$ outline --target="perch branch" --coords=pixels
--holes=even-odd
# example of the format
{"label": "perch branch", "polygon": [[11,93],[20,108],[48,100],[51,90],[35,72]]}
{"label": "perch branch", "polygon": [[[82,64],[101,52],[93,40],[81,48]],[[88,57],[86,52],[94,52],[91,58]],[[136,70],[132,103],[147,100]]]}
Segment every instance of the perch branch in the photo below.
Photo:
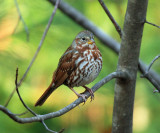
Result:
{"label": "perch branch", "polygon": [[[47,34],[50,26],[52,22],[52,21],[57,9],[60,2],[60,0],[57,0],[55,6],[55,7],[50,18],[46,28],[43,34],[42,38],[36,51],[28,67],[20,81],[18,83],[18,88],[20,86],[22,82],[25,78],[34,62],[41,48]],[[5,107],[7,107],[16,90],[16,88],[14,89],[13,90],[8,99],[5,105]]]}
{"label": "perch branch", "polygon": [[15,6],[16,4],[17,11],[19,15],[19,18],[16,26],[13,32],[14,34],[19,24],[20,19],[21,20],[24,26],[27,37],[27,41],[29,41],[29,31],[27,26],[21,14],[17,0],[14,0]]}
{"label": "perch branch", "polygon": [[[83,101],[82,97],[79,97],[79,98],[69,105],[58,111],[42,115],[38,115],[33,117],[25,118],[21,118],[17,116],[13,113],[11,112],[5,107],[1,105],[0,106],[0,110],[10,117],[10,118],[19,123],[24,123],[41,122],[43,120],[54,118],[62,115],[68,112],[72,109],[79,105],[79,104],[83,102]],[[92,87],[93,92],[97,91],[98,89],[111,80],[115,78],[130,79],[130,77],[128,73],[126,72],[114,72],[110,74],[101,80]],[[88,98],[90,95],[90,93],[89,92],[85,92],[86,97]]]}
{"label": "perch branch", "polygon": [[[96,26],[89,20],[87,18],[74,8],[68,4],[64,2],[61,1],[60,6],[59,4],[59,9],[70,18],[76,23],[77,23],[84,28],[89,30],[94,33],[94,34],[102,43],[103,44],[108,47],[112,50],[117,54],[119,53],[120,48],[120,44],[111,37],[105,33],[99,28]],[[160,88],[160,80],[159,82],[160,77],[157,73],[152,70],[148,72],[148,78],[147,78],[152,84],[156,89],[159,88]],[[140,59],[139,61],[139,71],[143,74],[144,74],[147,67]],[[46,0],[48,1],[52,4],[54,5],[56,1],[57,0]]]}
{"label": "perch branch", "polygon": [[111,14],[107,7],[104,3],[103,0],[98,0],[104,10],[112,22],[120,36],[121,39],[122,35],[122,32],[120,27]]}

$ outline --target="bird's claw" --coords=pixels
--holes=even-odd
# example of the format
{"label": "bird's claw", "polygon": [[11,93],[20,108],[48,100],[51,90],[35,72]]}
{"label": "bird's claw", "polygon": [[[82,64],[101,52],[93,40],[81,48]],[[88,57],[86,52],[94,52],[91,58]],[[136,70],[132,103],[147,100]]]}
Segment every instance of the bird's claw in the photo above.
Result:
{"label": "bird's claw", "polygon": [[94,93],[93,92],[89,94],[91,94],[91,100],[90,103],[93,99],[94,101]]}
{"label": "bird's claw", "polygon": [[82,93],[85,93],[87,90],[90,94],[91,96],[91,100],[90,103],[93,99],[94,101],[94,94],[92,90],[93,89],[88,88],[87,86],[83,86],[86,90]]}
{"label": "bird's claw", "polygon": [[79,94],[78,96],[79,97],[77,98],[82,97],[84,104],[82,105],[84,105],[87,99],[86,100],[87,95],[83,94]]}
{"label": "bird's claw", "polygon": [[84,95],[85,92],[89,92],[91,96],[91,100],[90,103],[93,99],[94,101],[94,94],[92,90],[90,89],[86,90],[84,92],[80,93],[80,95]]}
{"label": "bird's claw", "polygon": [[90,103],[93,99],[94,101],[94,94],[92,90],[93,89],[88,89],[89,94],[90,92],[91,98],[91,100]]}

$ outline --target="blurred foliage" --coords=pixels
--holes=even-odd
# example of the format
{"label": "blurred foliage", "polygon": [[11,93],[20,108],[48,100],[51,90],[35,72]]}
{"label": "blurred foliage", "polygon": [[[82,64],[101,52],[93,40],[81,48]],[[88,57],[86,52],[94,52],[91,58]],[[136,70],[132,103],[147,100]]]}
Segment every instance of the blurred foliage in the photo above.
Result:
{"label": "blurred foliage", "polygon": [[[18,14],[13,1],[8,1],[0,0],[0,79],[0,104],[4,105],[13,89],[14,88],[15,72],[17,65],[19,68],[19,79],[21,78],[28,66],[37,48],[50,16],[54,7],[49,2],[42,0],[41,1],[37,0],[32,1],[30,0],[26,0],[18,1],[21,12],[30,32],[30,39],[28,43],[26,40],[26,34],[21,21],[15,32],[16,33],[12,34],[18,21]],[[32,67],[20,88],[20,93],[27,105],[39,114],[42,114],[59,110],[72,102],[77,98],[67,87],[63,86],[59,87],[50,97],[42,107],[34,107],[34,104],[50,83],[53,71],[55,70],[59,59],[63,53],[72,42],[77,33],[83,29],[58,10],[46,38],[38,57]],[[114,93],[114,81],[112,81],[100,88],[95,94],[95,100],[90,103],[89,99],[84,106],[81,105],[68,113],[60,117],[46,121],[47,125],[52,129],[58,131],[63,128],[65,128],[65,133],[109,133],[112,125],[112,117]],[[160,129],[159,125],[160,119],[159,111],[160,109],[159,102],[160,98],[159,94],[152,94],[153,86],[145,79],[141,79],[138,73],[136,89],[134,113],[134,124],[133,129],[134,133],[159,133]],[[80,0],[75,2],[75,0],[64,0],[81,12],[98,26],[111,36],[118,41],[120,41],[119,36],[112,24],[101,7],[97,0]],[[140,58],[148,65],[154,57],[160,53],[160,29],[154,27],[145,23]],[[1,118],[0,121],[0,129],[1,133],[20,132],[26,133],[47,132],[41,123],[21,124],[15,122],[1,112],[0,113]],[[106,47],[96,38],[96,42],[103,56],[103,68],[98,78],[88,86],[91,87],[98,81],[110,73],[116,70],[118,56],[108,48]],[[123,0],[104,0],[110,11],[122,28],[123,25],[127,2]],[[159,0],[153,0],[149,2],[147,17],[147,20],[160,25],[160,15]],[[16,93],[7,107],[14,113],[23,113],[25,110],[18,98]],[[153,67],[160,74],[160,61],[157,61]],[[80,87],[75,89],[80,93],[84,90]],[[31,117],[30,113],[21,117]]]}

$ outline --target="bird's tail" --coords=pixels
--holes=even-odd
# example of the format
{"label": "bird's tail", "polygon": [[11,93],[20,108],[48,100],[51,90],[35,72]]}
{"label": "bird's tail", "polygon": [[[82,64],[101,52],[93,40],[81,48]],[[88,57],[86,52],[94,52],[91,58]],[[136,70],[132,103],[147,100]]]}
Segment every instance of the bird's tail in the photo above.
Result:
{"label": "bird's tail", "polygon": [[58,88],[53,84],[55,83],[51,84],[43,94],[38,100],[35,104],[35,106],[41,106],[47,99],[56,88]]}

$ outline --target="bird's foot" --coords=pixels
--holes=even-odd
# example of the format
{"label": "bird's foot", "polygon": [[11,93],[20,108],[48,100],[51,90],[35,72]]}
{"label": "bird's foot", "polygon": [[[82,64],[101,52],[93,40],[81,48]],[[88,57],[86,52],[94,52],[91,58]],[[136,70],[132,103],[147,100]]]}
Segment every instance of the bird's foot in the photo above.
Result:
{"label": "bird's foot", "polygon": [[93,99],[94,101],[94,94],[92,90],[93,89],[89,89],[90,91],[89,92],[91,96],[91,100],[90,103]]}
{"label": "bird's foot", "polygon": [[89,88],[85,86],[83,86],[86,90],[82,93],[80,94],[84,94],[87,90],[90,94],[91,96],[91,100],[90,103],[93,99],[94,101],[94,94],[92,90],[92,89]]}
{"label": "bird's foot", "polygon": [[84,105],[87,99],[85,98],[88,97],[84,94],[78,94],[77,96],[79,97],[77,98],[82,97],[84,104],[82,105]]}
{"label": "bird's foot", "polygon": [[78,99],[80,97],[82,97],[84,104],[85,104],[87,96],[84,94],[80,94],[76,92],[73,88],[69,88],[77,95]]}

